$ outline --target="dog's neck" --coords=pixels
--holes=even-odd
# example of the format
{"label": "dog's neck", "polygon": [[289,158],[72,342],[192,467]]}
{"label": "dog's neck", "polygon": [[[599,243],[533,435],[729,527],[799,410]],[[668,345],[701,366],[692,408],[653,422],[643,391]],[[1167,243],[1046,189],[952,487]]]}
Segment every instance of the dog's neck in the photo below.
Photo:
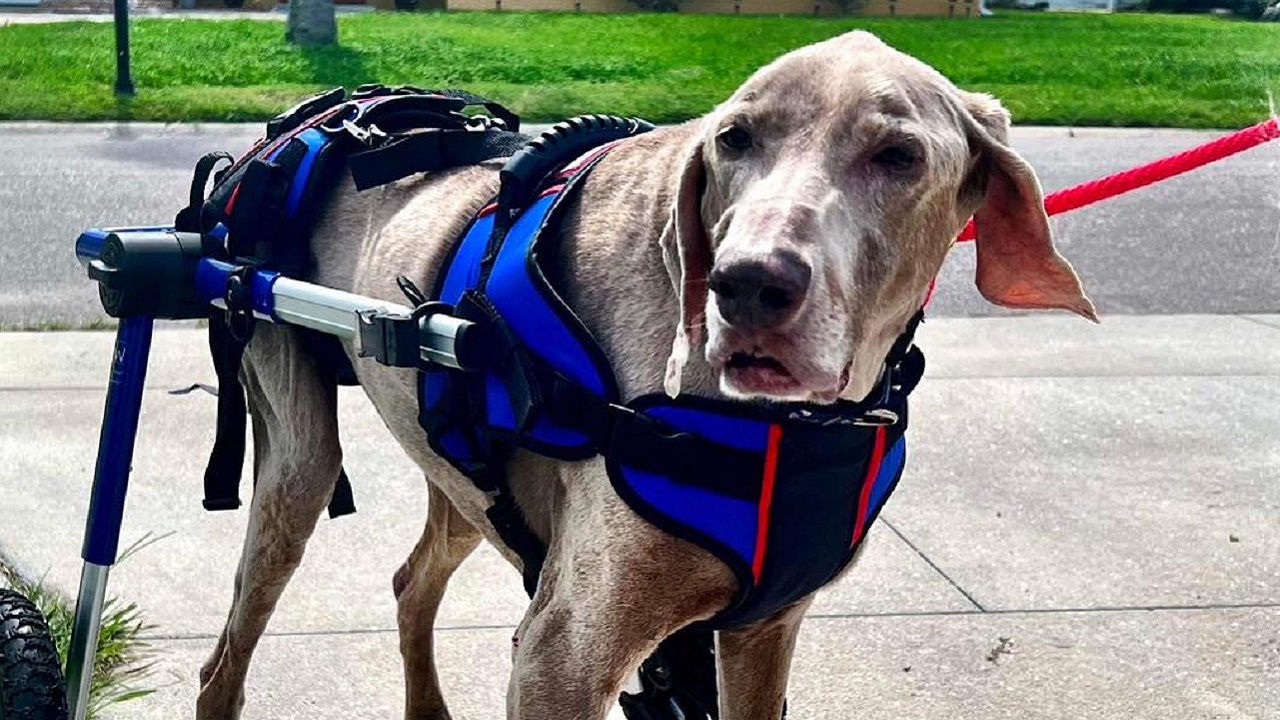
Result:
{"label": "dog's neck", "polygon": [[[697,122],[673,128],[662,128],[619,144],[591,173],[563,224],[555,283],[602,347],[614,370],[623,398],[663,392],[663,378],[679,318],[678,299],[663,262],[659,239],[671,212],[688,142],[702,129]],[[713,373],[705,360],[703,347],[691,348],[681,391],[714,397],[719,395]]]}

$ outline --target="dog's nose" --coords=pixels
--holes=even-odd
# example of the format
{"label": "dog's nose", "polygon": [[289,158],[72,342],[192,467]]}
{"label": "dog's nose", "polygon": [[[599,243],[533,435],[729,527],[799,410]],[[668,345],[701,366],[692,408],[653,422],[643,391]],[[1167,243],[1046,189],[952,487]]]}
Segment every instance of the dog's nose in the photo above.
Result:
{"label": "dog's nose", "polygon": [[770,329],[782,325],[794,316],[803,302],[811,281],[811,267],[795,252],[777,251],[767,256],[717,263],[709,278],[710,290],[715,293],[719,312],[727,323],[743,329]]}

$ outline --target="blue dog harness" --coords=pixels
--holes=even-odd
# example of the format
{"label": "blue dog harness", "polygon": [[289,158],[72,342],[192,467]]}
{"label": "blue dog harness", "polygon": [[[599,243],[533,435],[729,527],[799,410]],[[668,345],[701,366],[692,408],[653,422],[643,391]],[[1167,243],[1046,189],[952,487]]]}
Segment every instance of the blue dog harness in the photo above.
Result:
{"label": "blue dog harness", "polygon": [[[378,330],[359,344],[384,364],[420,369],[420,419],[431,447],[492,498],[487,516],[502,539],[523,560],[525,589],[533,595],[547,552],[516,504],[504,468],[516,447],[570,462],[603,455],[612,487],[631,508],[654,526],[712,552],[734,572],[739,586],[730,604],[709,621],[674,632],[640,667],[641,693],[623,693],[619,700],[629,720],[677,720],[716,717],[717,698],[712,629],[736,628],[767,617],[825,585],[847,565],[898,482],[905,458],[907,399],[923,373],[923,355],[911,344],[919,313],[887,354],[879,384],[866,400],[825,406],[736,402],[685,395],[650,394],[622,401],[611,366],[597,343],[552,284],[559,225],[582,183],[615,141],[652,129],[641,121],[590,115],[563,122],[535,139],[519,133],[519,118],[501,106],[466,92],[364,86],[348,97],[341,87],[310,99],[270,121],[265,138],[237,161],[224,153],[207,154],[197,165],[189,204],[174,221],[176,231],[199,232],[208,255],[305,278],[310,264],[309,235],[325,199],[345,168],[362,190],[418,173],[506,158],[499,195],[454,246],[430,299],[402,281],[416,309],[411,319],[368,317]],[[228,288],[228,312],[209,318],[210,346],[219,383],[217,437],[205,472],[205,508],[235,509],[245,452],[246,404],[237,373],[254,325],[232,282]],[[422,362],[418,322],[430,313],[448,313],[475,322],[467,339],[455,337],[455,354],[465,371]],[[356,382],[344,354],[334,338],[295,327],[335,403],[338,385]],[[340,473],[330,504],[331,517],[355,511],[345,471]],[[490,117],[467,115],[470,106],[484,107]],[[211,174],[216,184],[206,200],[203,192]]]}
{"label": "blue dog harness", "polygon": [[[708,623],[714,629],[739,627],[767,617],[825,585],[847,565],[900,478],[905,458],[906,399],[923,372],[923,356],[910,343],[917,319],[891,352],[878,388],[869,401],[828,406],[734,402],[686,395],[649,394],[622,402],[612,370],[599,345],[552,284],[559,222],[593,167],[613,145],[606,145],[541,180],[526,204],[503,197],[480,213],[454,248],[432,294],[437,308],[493,329],[492,361],[476,373],[431,366],[421,371],[420,418],[432,449],[498,499],[507,493],[502,467],[512,447],[571,462],[603,454],[613,488],[635,512],[662,530],[707,549],[734,570],[739,590],[731,604]],[[510,501],[496,501],[490,518],[526,563],[526,589],[533,594],[544,556]]]}
{"label": "blue dog harness", "polygon": [[[877,389],[863,402],[826,405],[751,403],[659,393],[623,400],[605,353],[552,284],[560,222],[592,170],[616,142],[653,129],[642,121],[589,115],[561,123],[534,140],[518,133],[518,120],[499,106],[468,94],[368,87],[347,99],[341,89],[318,96],[271,122],[266,139],[221,174],[208,200],[201,197],[205,179],[221,156],[201,160],[189,207],[177,219],[178,228],[198,229],[232,256],[290,275],[304,275],[311,256],[307,240],[319,209],[342,169],[349,166],[358,188],[373,187],[411,174],[509,156],[496,200],[479,214],[452,250],[429,299],[402,282],[417,309],[401,337],[406,347],[380,348],[420,370],[420,419],[431,447],[494,499],[487,514],[500,536],[523,559],[526,590],[535,592],[546,549],[528,527],[511,493],[504,467],[516,447],[569,462],[603,455],[613,488],[635,512],[660,529],[705,548],[733,570],[739,585],[731,604],[704,625],[715,629],[739,627],[769,616],[827,584],[848,564],[898,481],[904,464],[907,397],[923,374],[923,356],[911,343],[919,314],[887,356]],[[210,325],[210,342],[219,378],[219,432],[206,474],[206,508],[238,507],[237,485],[244,452],[244,402],[236,377],[248,332],[230,316]],[[443,312],[475,323],[465,371],[420,361],[416,330],[423,315]],[[302,334],[331,388],[350,375],[333,340]],[[331,515],[354,510],[344,472],[335,491]],[[467,105],[484,105],[498,120],[462,115]]]}

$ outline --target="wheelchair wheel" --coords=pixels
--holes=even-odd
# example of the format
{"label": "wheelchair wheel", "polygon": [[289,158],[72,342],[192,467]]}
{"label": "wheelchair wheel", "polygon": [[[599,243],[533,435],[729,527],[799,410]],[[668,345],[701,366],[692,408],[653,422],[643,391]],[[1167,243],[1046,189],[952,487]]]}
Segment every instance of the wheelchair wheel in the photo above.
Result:
{"label": "wheelchair wheel", "polygon": [[46,621],[35,605],[22,595],[10,590],[0,589],[0,720],[67,720],[66,688],[58,654]]}

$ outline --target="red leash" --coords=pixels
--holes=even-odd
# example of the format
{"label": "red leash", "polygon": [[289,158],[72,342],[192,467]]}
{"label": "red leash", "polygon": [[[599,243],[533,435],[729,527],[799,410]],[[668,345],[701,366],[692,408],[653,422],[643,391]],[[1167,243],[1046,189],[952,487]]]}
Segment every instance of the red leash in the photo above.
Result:
{"label": "red leash", "polygon": [[[1170,157],[1158,160],[1135,168],[1051,194],[1045,198],[1045,209],[1050,216],[1068,212],[1174,177],[1255,147],[1280,137],[1280,120],[1275,118]],[[958,238],[958,242],[972,241],[977,237],[972,219]]]}

